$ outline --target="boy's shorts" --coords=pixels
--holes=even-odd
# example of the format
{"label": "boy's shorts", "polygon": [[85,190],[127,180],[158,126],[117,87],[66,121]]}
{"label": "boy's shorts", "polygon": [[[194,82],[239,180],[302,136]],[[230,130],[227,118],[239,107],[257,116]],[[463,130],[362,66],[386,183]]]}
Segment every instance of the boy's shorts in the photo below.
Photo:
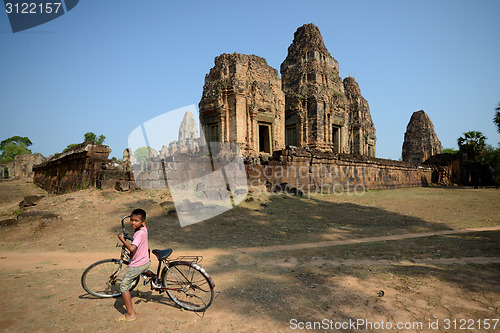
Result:
{"label": "boy's shorts", "polygon": [[130,290],[131,287],[135,279],[142,273],[148,270],[151,262],[149,260],[149,262],[141,266],[135,267],[127,267],[123,278],[121,283],[120,288],[121,293]]}

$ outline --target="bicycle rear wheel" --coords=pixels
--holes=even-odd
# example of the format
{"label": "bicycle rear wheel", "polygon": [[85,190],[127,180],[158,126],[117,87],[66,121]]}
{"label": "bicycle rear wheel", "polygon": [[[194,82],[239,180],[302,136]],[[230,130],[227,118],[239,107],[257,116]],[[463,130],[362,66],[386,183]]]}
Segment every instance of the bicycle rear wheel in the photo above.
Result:
{"label": "bicycle rear wheel", "polygon": [[[126,269],[126,265],[118,259],[106,259],[94,263],[87,268],[83,273],[81,279],[82,287],[91,295],[103,298],[117,297],[121,295],[120,286],[124,273]],[[139,276],[133,283],[130,290],[134,289],[137,285],[139,281]]]}
{"label": "bicycle rear wheel", "polygon": [[187,310],[196,311],[203,311],[211,305],[214,295],[214,283],[210,276],[199,266],[193,263],[181,261],[168,263],[168,269],[164,268],[162,272],[162,282],[164,287],[169,288],[165,291],[174,303]]}

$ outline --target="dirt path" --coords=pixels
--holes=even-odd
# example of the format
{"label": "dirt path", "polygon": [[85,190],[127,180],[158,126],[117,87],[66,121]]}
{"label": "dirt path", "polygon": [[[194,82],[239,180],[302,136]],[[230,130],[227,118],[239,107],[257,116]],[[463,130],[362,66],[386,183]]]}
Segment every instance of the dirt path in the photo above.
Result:
{"label": "dirt path", "polygon": [[[2,251],[0,255],[0,267],[7,269],[25,270],[29,271],[33,270],[68,269],[82,269],[87,267],[92,263],[102,259],[118,257],[118,251],[93,253],[81,252],[49,252],[25,253]],[[233,254],[256,253],[307,249],[340,245],[365,243],[426,237],[444,235],[459,234],[483,231],[493,231],[500,230],[500,227],[487,227],[485,228],[475,228],[456,230],[448,230],[429,232],[370,237],[337,241],[329,241],[314,243],[304,243],[300,244],[245,248],[228,250],[214,249],[197,251],[197,255],[212,258]],[[372,265],[416,265],[420,264],[441,265],[476,263],[476,264],[499,263],[500,257],[470,257],[464,258],[422,259],[415,259],[411,261],[367,260],[345,260],[333,261],[315,260],[313,265],[319,266],[326,263],[335,266]],[[293,261],[280,265],[289,266],[294,266]]]}
{"label": "dirt path", "polygon": [[412,238],[418,238],[435,236],[467,233],[485,231],[493,231],[500,230],[500,227],[487,227],[483,228],[473,228],[454,230],[433,231],[431,232],[413,233],[393,235],[374,237],[370,237],[337,241],[327,241],[321,242],[284,245],[261,247],[244,248],[231,250],[230,253],[244,253],[267,252],[307,249],[340,245],[355,244],[393,240],[400,240]]}
{"label": "dirt path", "polygon": [[[70,253],[40,252],[35,255],[29,254],[10,252],[2,252],[0,259],[0,266],[5,269],[11,270],[34,271],[45,271],[55,269],[84,269],[94,262],[108,258],[114,258],[113,253]],[[333,266],[380,265],[446,265],[459,264],[463,265],[472,263],[479,264],[500,263],[500,257],[468,257],[464,258],[417,259],[399,261],[387,260],[371,260],[353,259],[333,261],[334,260],[314,260],[301,265],[321,266],[325,264]],[[277,263],[272,260],[272,265],[291,267],[297,264],[293,259],[285,263]],[[268,260],[261,260],[262,263],[268,264]]]}

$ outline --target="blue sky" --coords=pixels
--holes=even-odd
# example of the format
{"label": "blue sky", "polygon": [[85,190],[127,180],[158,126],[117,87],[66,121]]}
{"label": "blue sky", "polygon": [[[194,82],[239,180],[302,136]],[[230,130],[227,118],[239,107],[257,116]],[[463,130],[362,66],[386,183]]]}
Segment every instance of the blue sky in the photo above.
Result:
{"label": "blue sky", "polygon": [[500,0],[455,1],[241,1],[178,1],[82,0],[73,10],[50,22],[22,32],[12,34],[6,13],[0,10],[0,106],[2,121],[1,140],[15,135],[28,136],[33,143],[32,150],[47,156],[62,151],[68,144],[82,142],[83,134],[90,131],[107,136],[106,142],[113,151],[111,156],[121,157],[129,134],[143,123],[166,112],[200,102],[205,77],[219,54],[235,52],[263,56],[271,67],[278,69],[285,58],[295,30],[306,22],[318,25],[330,54],[339,62],[341,77],[353,76],[359,84],[363,95],[368,101],[377,132],[377,157],[399,159],[406,126],[413,112],[423,109],[433,121],[436,132],[444,147],[457,148],[456,140],[464,131],[476,130],[488,137],[487,143],[497,146],[500,138],[492,121],[495,108],[500,102]]}

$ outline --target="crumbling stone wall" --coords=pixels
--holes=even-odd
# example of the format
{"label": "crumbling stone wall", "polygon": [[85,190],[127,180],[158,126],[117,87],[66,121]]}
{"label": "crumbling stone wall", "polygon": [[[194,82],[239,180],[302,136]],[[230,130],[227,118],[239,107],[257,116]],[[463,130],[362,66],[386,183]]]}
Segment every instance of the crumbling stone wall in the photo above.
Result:
{"label": "crumbling stone wall", "polygon": [[[369,189],[388,189],[426,186],[430,184],[433,172],[432,168],[419,166],[399,161],[332,153],[319,150],[298,148],[289,148],[275,153],[272,160],[262,163],[253,163],[254,159],[247,159],[245,165],[249,186],[268,185],[274,187],[286,183],[290,189],[294,188],[304,193],[311,192],[316,193],[320,192],[330,194],[347,191],[361,193]],[[135,172],[137,186],[148,188],[163,188],[193,181],[212,172],[209,157],[204,158],[199,155],[179,154],[173,159],[163,160],[157,157],[150,160],[148,164],[136,164],[132,166]],[[221,184],[202,184],[208,188]],[[237,182],[228,173],[229,182]],[[216,162],[217,167],[224,167],[224,163]],[[175,184],[168,184],[167,178],[175,181]],[[205,188],[199,191],[204,192]]]}
{"label": "crumbling stone wall", "polygon": [[4,164],[0,164],[0,179],[12,179],[29,178],[33,177],[33,166],[43,162],[47,159],[40,154],[27,154],[25,155],[19,155],[15,157],[13,161]]}
{"label": "crumbling stone wall", "polygon": [[25,155],[20,155],[15,157],[14,162],[14,174],[16,178],[25,178],[29,177],[30,178],[34,176],[33,168],[35,164],[36,165],[46,161],[46,158],[40,154],[29,154]]}
{"label": "crumbling stone wall", "polygon": [[475,186],[484,186],[495,185],[494,176],[491,167],[488,165],[470,161],[466,161],[463,155],[459,153],[455,154],[441,153],[443,154],[435,154],[422,164],[433,169],[432,182],[437,184],[446,185]]}
{"label": "crumbling stone wall", "polygon": [[[115,170],[112,169],[113,162],[108,160],[108,156],[111,151],[108,146],[83,143],[76,146],[66,152],[58,154],[46,161],[33,167],[34,175],[34,183],[47,191],[55,193],[62,193],[90,187],[115,187],[116,181],[127,177],[126,173],[119,169],[117,164]],[[105,182],[113,178],[111,182]]]}
{"label": "crumbling stone wall", "polygon": [[263,164],[247,164],[247,171],[250,184],[256,185],[269,184],[274,185],[286,183],[291,187],[304,192],[313,192],[336,193],[347,190],[361,192],[367,189],[386,189],[423,186],[431,184],[432,169],[428,167],[417,166],[404,162],[360,156],[337,154],[307,149],[288,149],[276,153],[274,157],[278,160]]}
{"label": "crumbling stone wall", "polygon": [[[147,163],[138,163],[131,165],[136,186],[140,188],[167,188],[167,181],[166,168],[164,160],[156,156],[149,159]],[[185,173],[180,172],[181,176],[190,171],[185,169]],[[193,167],[197,167],[194,164]]]}
{"label": "crumbling stone wall", "polygon": [[127,169],[123,167],[123,163],[119,164],[111,160],[107,160],[106,162],[102,164],[102,170],[98,174],[95,187],[105,189],[113,188],[119,191],[128,191],[133,189],[137,187],[134,180],[133,174],[131,169]]}
{"label": "crumbling stone wall", "polygon": [[[347,190],[361,192],[367,189],[382,189],[430,185],[433,169],[403,162],[358,156],[339,154],[319,150],[299,148],[291,148],[275,152],[273,159],[265,163],[252,163],[253,159],[248,159],[245,166],[249,185],[269,184],[274,185],[285,183],[304,192],[315,192],[336,193]],[[158,156],[151,157],[148,163],[139,163],[131,164],[129,159],[127,168],[107,159],[110,149],[106,146],[79,145],[69,152],[57,155],[45,162],[34,167],[34,183],[50,192],[61,193],[90,187],[109,188],[125,191],[138,187],[147,188],[165,188],[170,185],[177,185],[194,180],[213,171],[211,165],[222,167],[228,158],[216,157],[211,162],[208,154],[181,154],[163,159]],[[220,184],[204,184],[208,188],[199,190],[205,194],[210,186]],[[168,184],[167,179],[175,180],[176,184]],[[229,179],[234,182],[234,175],[228,174]],[[125,150],[124,157],[129,152]]]}
{"label": "crumbling stone wall", "polygon": [[11,162],[0,164],[0,179],[13,179],[14,177],[14,161],[11,161]]}

